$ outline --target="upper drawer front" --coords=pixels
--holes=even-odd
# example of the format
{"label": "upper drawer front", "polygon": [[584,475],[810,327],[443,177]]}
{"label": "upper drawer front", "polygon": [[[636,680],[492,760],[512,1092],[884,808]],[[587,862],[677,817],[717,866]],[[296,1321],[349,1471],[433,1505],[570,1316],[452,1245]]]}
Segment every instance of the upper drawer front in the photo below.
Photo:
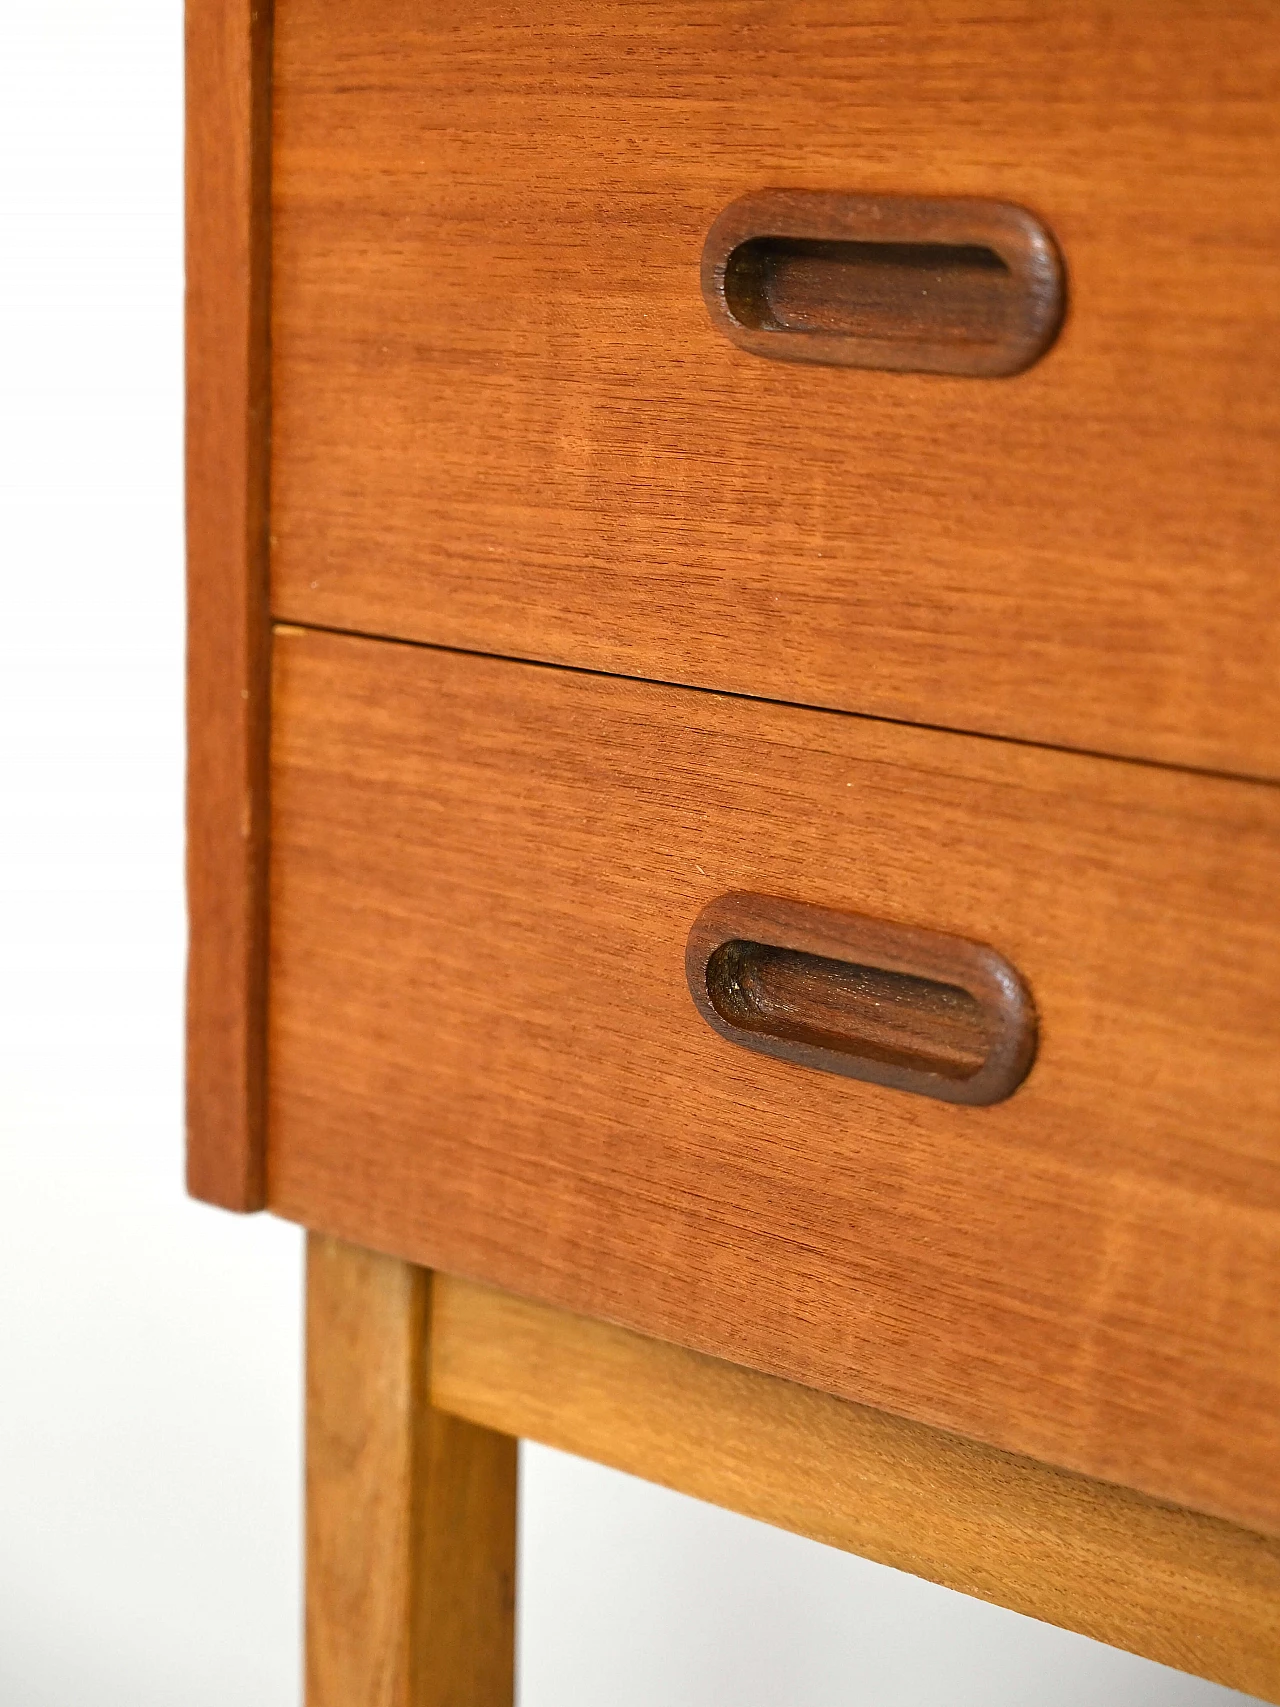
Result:
{"label": "upper drawer front", "polygon": [[[284,632],[276,643],[269,1202],[307,1224],[1266,1528],[1280,1521],[1280,790],[678,689],[356,639]],[[997,949],[1024,975],[1039,1011],[1039,1053],[1009,1100],[970,1108],[822,1072],[727,1042],[698,1014],[686,983],[685,941],[707,903],[736,890],[951,934]]]}
{"label": "upper drawer front", "polygon": [[[274,281],[274,610],[297,620],[1251,774],[1280,775],[1280,171],[1280,36],[1274,6],[1157,0],[1131,5],[872,5],[869,0],[511,6],[507,0],[281,0],[277,10]],[[738,196],[765,188],[992,198],[1029,207],[1057,237],[1069,269],[1069,320],[1048,357],[1015,379],[899,374],[773,362],[735,348],[712,324],[699,293],[699,254],[712,221]]]}

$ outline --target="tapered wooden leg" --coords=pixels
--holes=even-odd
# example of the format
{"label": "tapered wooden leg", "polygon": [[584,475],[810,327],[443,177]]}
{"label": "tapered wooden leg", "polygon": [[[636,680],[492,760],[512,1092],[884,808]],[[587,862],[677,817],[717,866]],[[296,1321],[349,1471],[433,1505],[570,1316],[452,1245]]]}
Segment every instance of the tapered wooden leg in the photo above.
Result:
{"label": "tapered wooden leg", "polygon": [[516,1491],[516,1440],[433,1410],[428,1390],[431,1277],[427,1271],[314,1234],[308,1242],[307,1310],[306,1639],[306,1707],[511,1707],[514,1691],[514,1603]]}

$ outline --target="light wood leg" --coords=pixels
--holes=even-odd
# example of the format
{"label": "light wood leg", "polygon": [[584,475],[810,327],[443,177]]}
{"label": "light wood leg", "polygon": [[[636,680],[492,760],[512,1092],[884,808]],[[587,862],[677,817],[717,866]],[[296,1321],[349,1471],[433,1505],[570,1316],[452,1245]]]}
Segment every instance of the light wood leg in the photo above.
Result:
{"label": "light wood leg", "polygon": [[430,1273],[326,1237],[309,1236],[307,1282],[306,1707],[511,1707],[514,1693],[514,1606],[517,1446],[514,1439],[432,1409],[429,1392]]}

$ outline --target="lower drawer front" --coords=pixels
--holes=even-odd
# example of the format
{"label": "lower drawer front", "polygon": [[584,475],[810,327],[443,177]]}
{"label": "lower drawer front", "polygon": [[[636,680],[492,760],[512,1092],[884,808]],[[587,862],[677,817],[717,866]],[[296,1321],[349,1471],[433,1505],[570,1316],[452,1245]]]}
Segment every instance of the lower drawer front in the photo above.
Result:
{"label": "lower drawer front", "polygon": [[[269,1184],[271,1207],[311,1226],[1270,1530],[1280,1525],[1280,790],[588,674],[284,628],[276,644]],[[713,1031],[691,1002],[683,959],[691,925],[708,902],[739,890],[949,933],[993,946],[1024,974],[1039,1012],[1039,1050],[1029,1076],[1006,1102],[967,1108],[744,1050]]]}

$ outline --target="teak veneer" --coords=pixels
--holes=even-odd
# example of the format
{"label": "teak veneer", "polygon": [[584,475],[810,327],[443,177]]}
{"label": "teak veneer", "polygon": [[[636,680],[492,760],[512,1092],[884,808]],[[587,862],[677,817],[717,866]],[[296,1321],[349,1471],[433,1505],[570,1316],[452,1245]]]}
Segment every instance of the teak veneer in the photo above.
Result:
{"label": "teak veneer", "polygon": [[187,885],[190,920],[186,1078],[189,1188],[195,1195],[232,1210],[263,1207],[267,895],[269,628],[267,591],[269,414],[271,6],[266,0],[193,0],[186,8],[186,393],[187,681]]}
{"label": "teak veneer", "polygon": [[308,1707],[500,1707],[512,1696],[515,1435],[539,1438],[1280,1702],[1280,581],[1274,571],[1280,426],[1280,34],[1266,0],[871,7],[866,0],[561,0],[519,17],[495,0],[187,0],[188,1027],[188,1185],[209,1202],[294,1216],[308,1227]]}
{"label": "teak veneer", "polygon": [[[1279,789],[605,677],[284,628],[276,636],[269,1205],[306,1225],[1251,1525],[1280,1532],[1280,1078]],[[686,982],[685,941],[705,903],[727,892],[755,893],[950,933],[1003,953],[1034,991],[1041,1035],[1032,1072],[1007,1101],[971,1109],[812,1070],[726,1042],[697,1013]]]}
{"label": "teak veneer", "polygon": [[[892,5],[863,0],[669,0],[653,5],[567,0],[516,13],[506,1],[289,0],[277,18],[272,609],[281,618],[1250,775],[1280,776],[1280,479],[1280,29],[1266,0]],[[883,373],[766,360],[733,347],[705,309],[699,271],[708,230],[742,195],[770,191],[994,200],[1030,210],[1059,245],[1067,273],[1068,318],[1048,355],[1014,379]]]}

